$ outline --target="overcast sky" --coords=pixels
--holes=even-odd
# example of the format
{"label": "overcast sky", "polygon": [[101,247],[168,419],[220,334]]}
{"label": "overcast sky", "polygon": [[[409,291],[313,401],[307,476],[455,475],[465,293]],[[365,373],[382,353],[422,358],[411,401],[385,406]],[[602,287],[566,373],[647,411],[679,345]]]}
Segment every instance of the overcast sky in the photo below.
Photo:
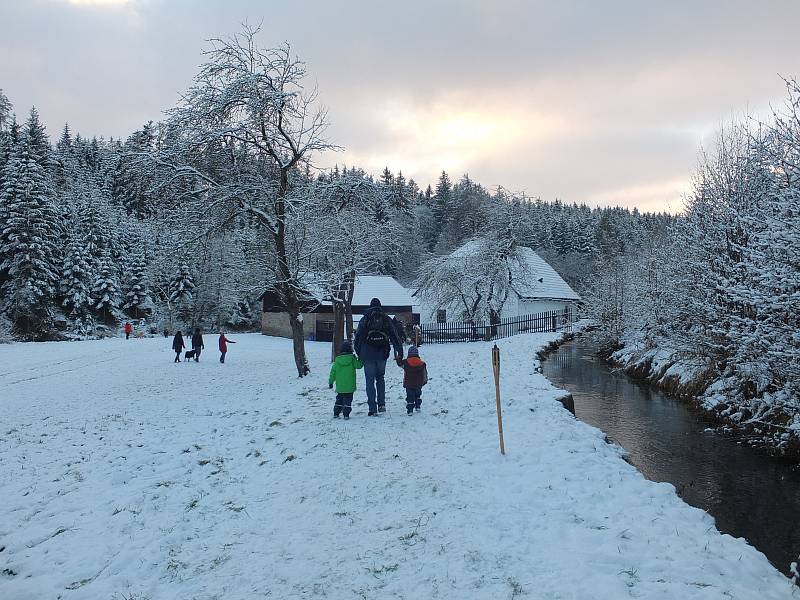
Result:
{"label": "overcast sky", "polygon": [[800,1],[630,1],[324,0],[320,1],[226,0],[0,0],[0,86],[22,116],[35,104],[54,138],[65,122],[84,135],[125,137],[148,120],[158,120],[194,76],[207,38],[235,33],[242,22],[263,23],[261,38],[265,46],[287,41],[307,64],[332,121],[331,138],[346,150],[317,160],[319,165],[356,164],[376,174],[386,165],[426,186],[444,168],[455,180],[464,172],[490,188],[499,185],[544,199],[679,210],[701,147],[721,123],[746,112],[762,115],[783,102],[784,87],[779,75],[800,76]]}

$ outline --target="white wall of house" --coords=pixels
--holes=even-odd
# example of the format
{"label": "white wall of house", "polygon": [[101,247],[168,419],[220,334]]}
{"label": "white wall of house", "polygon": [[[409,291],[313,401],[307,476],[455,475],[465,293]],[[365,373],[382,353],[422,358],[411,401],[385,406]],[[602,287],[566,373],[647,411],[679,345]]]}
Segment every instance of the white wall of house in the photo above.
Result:
{"label": "white wall of house", "polygon": [[[501,313],[501,319],[553,311],[562,311],[575,303],[569,301],[534,299],[521,299],[513,293],[506,302]],[[414,306],[415,312],[419,311],[421,323],[436,323],[437,307],[420,303]],[[455,304],[445,307],[447,321],[451,322],[459,320],[461,311],[459,306]]]}
{"label": "white wall of house", "polygon": [[541,312],[562,311],[573,303],[566,301],[535,299],[519,299],[517,305],[517,315],[523,315],[536,314]]}
{"label": "white wall of house", "polygon": [[570,301],[520,298],[516,295],[512,294],[505,303],[501,314],[501,318],[507,318],[541,313],[555,311],[562,311],[572,304]]}

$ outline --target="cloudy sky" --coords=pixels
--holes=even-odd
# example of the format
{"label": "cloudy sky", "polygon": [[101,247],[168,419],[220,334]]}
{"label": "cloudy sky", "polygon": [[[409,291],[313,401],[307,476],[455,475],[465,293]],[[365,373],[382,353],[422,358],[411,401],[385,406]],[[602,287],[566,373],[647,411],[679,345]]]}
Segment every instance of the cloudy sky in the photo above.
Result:
{"label": "cloudy sky", "polygon": [[316,161],[321,165],[356,164],[376,173],[387,165],[427,185],[444,168],[455,178],[465,172],[488,187],[502,186],[546,199],[632,206],[650,210],[679,210],[701,145],[708,142],[718,125],[745,112],[762,116],[783,102],[784,88],[779,75],[800,76],[800,1],[678,0],[663,3],[631,1],[321,0],[0,0],[0,86],[21,114],[36,104],[52,135],[66,122],[84,135],[125,136],[172,105],[194,76],[206,38],[234,33],[242,22],[263,23],[262,40],[267,45],[288,41],[307,64],[332,121],[331,138],[346,150]]}

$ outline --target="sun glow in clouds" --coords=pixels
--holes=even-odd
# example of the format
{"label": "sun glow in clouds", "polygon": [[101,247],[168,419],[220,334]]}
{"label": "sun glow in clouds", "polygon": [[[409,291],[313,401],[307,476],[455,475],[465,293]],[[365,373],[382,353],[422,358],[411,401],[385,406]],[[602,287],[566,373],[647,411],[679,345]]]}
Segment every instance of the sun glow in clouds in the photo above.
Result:
{"label": "sun glow in clouds", "polygon": [[[375,128],[391,133],[388,142],[380,147],[363,152],[347,151],[344,163],[356,163],[370,171],[378,172],[387,166],[417,178],[419,183],[434,182],[444,168],[454,177],[468,171],[470,167],[480,162],[480,156],[513,152],[522,145],[532,142],[542,143],[571,129],[568,121],[560,114],[545,114],[517,106],[510,106],[497,98],[481,102],[453,95],[431,103],[418,103],[406,98],[398,98],[376,103],[368,118]],[[333,160],[342,161],[340,154]]]}

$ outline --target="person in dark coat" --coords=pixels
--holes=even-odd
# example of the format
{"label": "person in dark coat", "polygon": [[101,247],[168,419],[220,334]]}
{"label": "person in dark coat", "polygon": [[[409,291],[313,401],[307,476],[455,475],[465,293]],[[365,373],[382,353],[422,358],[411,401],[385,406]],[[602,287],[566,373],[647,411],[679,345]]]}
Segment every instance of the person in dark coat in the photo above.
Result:
{"label": "person in dark coat", "polygon": [[385,367],[392,347],[396,358],[403,359],[403,347],[391,319],[383,310],[379,298],[373,298],[368,309],[360,321],[354,339],[354,345],[358,358],[363,362],[366,382],[366,390],[368,401],[368,416],[375,416],[380,412],[385,412]]}
{"label": "person in dark coat", "polygon": [[401,342],[401,343],[405,343],[406,339],[406,335],[404,322],[394,315],[392,322],[396,330],[397,335]]}
{"label": "person in dark coat", "polygon": [[396,362],[400,367],[404,369],[404,380],[403,384],[406,391],[407,398],[406,401],[407,414],[412,416],[415,409],[418,413],[421,409],[421,399],[422,387],[427,384],[428,380],[427,365],[419,356],[419,352],[416,346],[411,346],[408,351],[408,358],[402,360],[398,358]]}
{"label": "person in dark coat", "polygon": [[196,328],[191,340],[192,344],[192,348],[195,352],[194,358],[195,362],[199,362],[199,359],[201,352],[204,348],[202,333],[200,329]]}
{"label": "person in dark coat", "polygon": [[179,329],[175,334],[172,345],[172,349],[176,352],[176,356],[174,362],[179,364],[181,361],[180,356],[185,347],[185,344],[182,333]]}

